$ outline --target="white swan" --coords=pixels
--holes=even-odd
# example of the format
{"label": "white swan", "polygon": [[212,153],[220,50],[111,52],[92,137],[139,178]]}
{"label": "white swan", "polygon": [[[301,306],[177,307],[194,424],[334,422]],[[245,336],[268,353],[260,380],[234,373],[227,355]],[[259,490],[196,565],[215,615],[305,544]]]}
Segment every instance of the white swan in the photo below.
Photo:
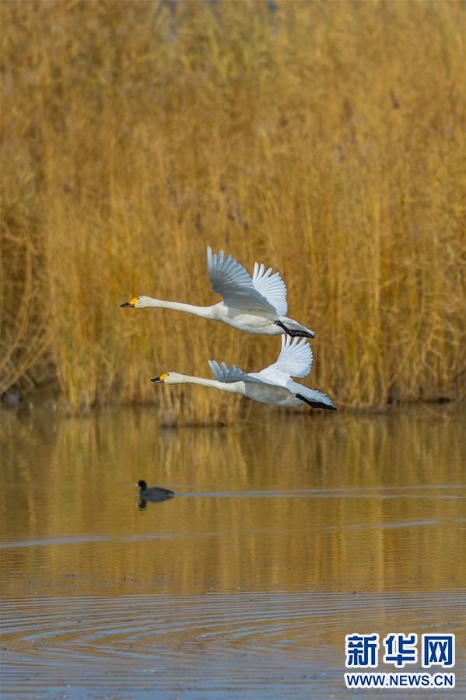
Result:
{"label": "white swan", "polygon": [[272,274],[272,267],[266,270],[264,265],[255,263],[252,279],[243,266],[230,256],[225,257],[223,251],[213,255],[212,249],[207,247],[207,270],[213,291],[222,296],[224,301],[211,306],[202,307],[184,303],[160,300],[145,296],[140,296],[122,304],[121,307],[142,308],[152,307],[179,310],[209,319],[221,322],[249,333],[265,335],[284,335],[314,338],[314,332],[285,315],[287,311],[286,286],[278,272]]}
{"label": "white swan", "polygon": [[208,361],[216,380],[189,376],[173,372],[166,373],[152,379],[151,381],[166,384],[192,383],[215,388],[221,390],[244,395],[259,402],[285,407],[292,407],[301,405],[305,403],[314,408],[321,408],[331,410],[337,410],[332,402],[325,394],[308,388],[292,380],[291,376],[304,377],[309,374],[313,357],[311,349],[306,340],[291,340],[287,337],[282,337],[282,347],[278,358],[275,363],[256,373],[245,373],[234,365],[228,368],[224,362],[220,365],[215,361]]}

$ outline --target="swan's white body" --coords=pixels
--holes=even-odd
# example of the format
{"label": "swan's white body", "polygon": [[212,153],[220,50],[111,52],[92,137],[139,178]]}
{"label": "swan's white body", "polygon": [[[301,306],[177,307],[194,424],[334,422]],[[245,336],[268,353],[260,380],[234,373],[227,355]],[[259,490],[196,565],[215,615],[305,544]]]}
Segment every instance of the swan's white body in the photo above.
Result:
{"label": "swan's white body", "polygon": [[266,270],[264,265],[255,264],[252,278],[245,268],[230,256],[225,257],[222,251],[215,255],[209,246],[207,252],[207,267],[212,289],[225,300],[212,306],[203,307],[177,302],[164,301],[145,296],[136,297],[120,306],[138,308],[163,308],[181,311],[224,323],[235,328],[254,334],[269,335],[288,335],[314,338],[315,333],[287,316],[286,286],[277,271],[274,275],[271,268]]}
{"label": "swan's white body", "polygon": [[228,368],[224,362],[220,365],[215,361],[208,361],[216,380],[184,375],[174,372],[166,373],[152,379],[151,381],[168,384],[175,384],[186,383],[197,384],[242,395],[259,402],[285,407],[299,406],[305,403],[315,408],[321,408],[331,410],[336,410],[330,399],[323,393],[306,387],[292,380],[291,376],[304,377],[308,375],[311,368],[313,357],[310,345],[303,339],[298,341],[287,338],[282,338],[282,349],[276,362],[257,373],[245,373],[234,365]]}

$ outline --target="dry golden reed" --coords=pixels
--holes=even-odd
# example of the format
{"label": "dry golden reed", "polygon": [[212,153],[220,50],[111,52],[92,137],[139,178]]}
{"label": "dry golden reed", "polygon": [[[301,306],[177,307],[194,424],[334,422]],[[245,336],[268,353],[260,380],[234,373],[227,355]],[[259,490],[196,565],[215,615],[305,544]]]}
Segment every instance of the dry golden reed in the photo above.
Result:
{"label": "dry golden reed", "polygon": [[329,394],[338,406],[383,407],[387,402],[460,397],[464,390],[466,242],[464,208],[464,4],[457,2],[249,2],[52,1],[6,0],[2,1],[2,215],[0,325],[2,390],[19,380],[37,384],[55,375],[72,411],[111,402],[156,402],[162,423],[229,422],[263,407],[201,387],[153,387],[148,378],[168,370],[207,376],[209,357],[256,371],[276,359],[279,340],[252,336],[176,312],[120,310],[119,304],[138,293],[199,304],[214,303],[205,270],[206,245],[229,252],[251,269],[255,259],[279,269],[288,285],[289,314],[315,330],[315,363],[308,384]]}

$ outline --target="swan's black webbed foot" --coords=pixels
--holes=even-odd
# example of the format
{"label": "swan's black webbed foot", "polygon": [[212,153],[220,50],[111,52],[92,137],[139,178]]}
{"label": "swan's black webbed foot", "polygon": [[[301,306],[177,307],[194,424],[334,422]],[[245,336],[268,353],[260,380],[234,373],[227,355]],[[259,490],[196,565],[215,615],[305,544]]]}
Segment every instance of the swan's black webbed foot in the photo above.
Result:
{"label": "swan's black webbed foot", "polygon": [[296,398],[297,398],[304,402],[313,408],[317,408],[335,411],[338,409],[332,405],[330,405],[323,402],[317,401],[313,401],[307,398],[300,394],[296,394]]}
{"label": "swan's black webbed foot", "polygon": [[285,331],[286,334],[293,338],[296,337],[301,337],[314,338],[316,334],[302,330],[292,330],[286,327],[279,319],[273,322]]}

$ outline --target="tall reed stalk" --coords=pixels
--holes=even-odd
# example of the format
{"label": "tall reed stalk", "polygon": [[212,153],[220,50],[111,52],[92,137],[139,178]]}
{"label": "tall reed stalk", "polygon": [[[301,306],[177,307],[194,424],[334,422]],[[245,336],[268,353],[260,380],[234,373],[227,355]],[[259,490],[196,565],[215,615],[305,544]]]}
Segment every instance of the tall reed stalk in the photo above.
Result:
{"label": "tall reed stalk", "polygon": [[163,423],[231,422],[252,409],[247,402],[206,389],[153,387],[148,378],[169,369],[208,376],[207,359],[215,358],[256,371],[276,359],[278,340],[250,336],[200,319],[161,310],[123,311],[118,305],[137,293],[200,304],[215,303],[205,272],[205,245],[231,253],[251,269],[255,259],[279,269],[287,283],[290,314],[316,331],[315,362],[309,385],[327,392],[338,406],[383,406],[393,400],[456,398],[464,391],[465,344],[464,87],[464,4],[457,2],[227,2],[47,2],[4,0],[0,7],[3,30],[2,147],[3,222],[1,252],[0,338],[2,389],[27,376],[40,383],[45,376],[56,376],[72,411],[110,402],[155,402]]}

